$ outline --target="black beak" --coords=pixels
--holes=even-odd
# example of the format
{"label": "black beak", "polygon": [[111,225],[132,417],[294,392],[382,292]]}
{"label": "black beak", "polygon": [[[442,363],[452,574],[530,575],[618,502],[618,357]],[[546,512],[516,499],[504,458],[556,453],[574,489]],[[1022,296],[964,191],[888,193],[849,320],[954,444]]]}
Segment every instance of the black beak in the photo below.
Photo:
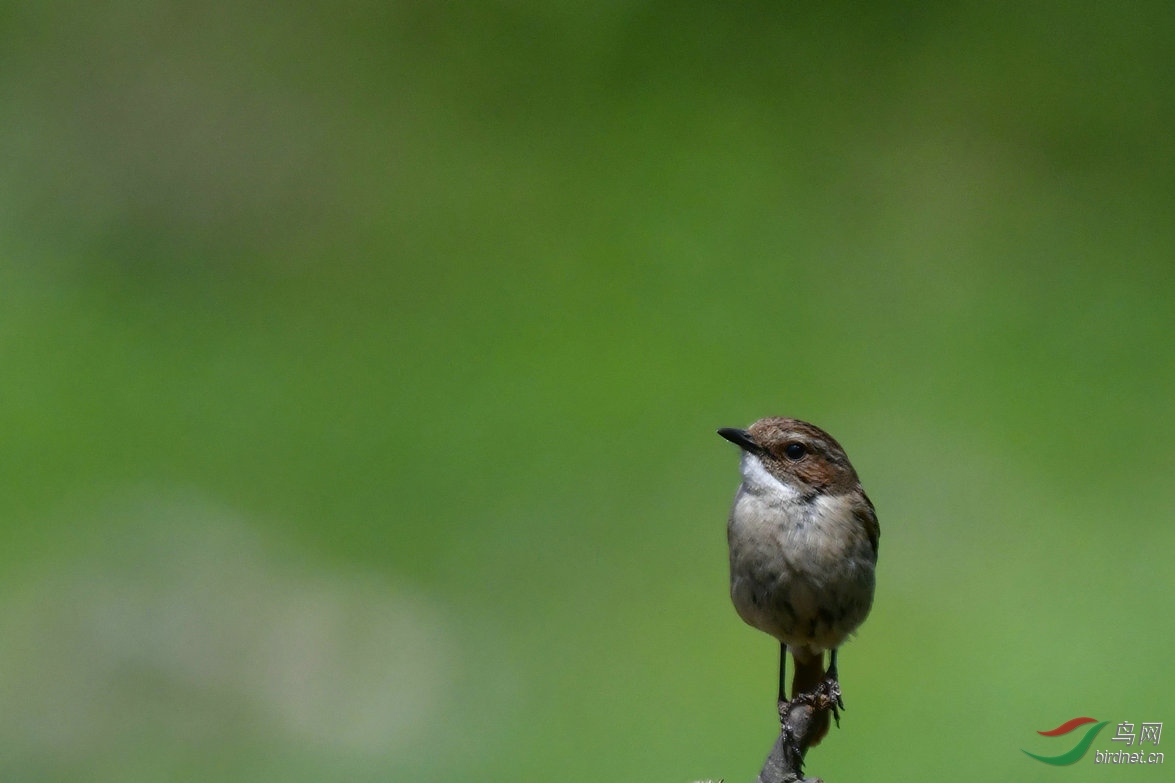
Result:
{"label": "black beak", "polygon": [[758,453],[762,451],[761,447],[754,441],[746,430],[735,428],[722,428],[716,431],[722,437],[738,446],[744,450],[753,453]]}

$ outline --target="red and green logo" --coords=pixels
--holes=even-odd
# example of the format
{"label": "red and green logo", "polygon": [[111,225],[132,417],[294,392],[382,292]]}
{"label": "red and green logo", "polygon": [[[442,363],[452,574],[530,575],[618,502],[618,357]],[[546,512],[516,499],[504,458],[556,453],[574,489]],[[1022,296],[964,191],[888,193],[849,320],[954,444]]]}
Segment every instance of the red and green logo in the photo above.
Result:
{"label": "red and green logo", "polygon": [[1027,755],[1049,765],[1060,766],[1073,764],[1084,756],[1100,731],[1107,725],[1108,721],[1099,722],[1089,717],[1076,717],[1049,731],[1040,731],[1036,733],[1049,737],[1057,737],[1069,734],[1078,728],[1087,724],[1093,724],[1072,748],[1066,752],[1055,756],[1044,756],[1025,751]]}

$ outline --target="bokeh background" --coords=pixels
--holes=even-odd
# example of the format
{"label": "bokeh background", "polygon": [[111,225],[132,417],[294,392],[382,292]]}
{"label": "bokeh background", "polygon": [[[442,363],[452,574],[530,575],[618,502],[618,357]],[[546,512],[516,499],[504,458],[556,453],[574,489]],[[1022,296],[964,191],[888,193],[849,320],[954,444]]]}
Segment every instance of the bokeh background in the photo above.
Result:
{"label": "bokeh background", "polygon": [[[2,5],[0,36],[0,779],[28,781],[548,781],[753,779],[774,738],[774,643],[738,621],[726,594],[725,517],[737,482],[736,453],[713,430],[777,413],[815,420],[845,444],[879,510],[883,533],[876,609],[840,659],[848,709],[842,729],[809,756],[809,770],[832,780],[1106,779],[1091,759],[1058,771],[1020,752],[1061,753],[1072,743],[1035,734],[1081,714],[1116,723],[1173,720],[1175,288],[1175,14],[1168,3],[744,4],[631,2],[113,2],[85,5],[51,1]],[[1094,748],[1121,749],[1109,726]]]}

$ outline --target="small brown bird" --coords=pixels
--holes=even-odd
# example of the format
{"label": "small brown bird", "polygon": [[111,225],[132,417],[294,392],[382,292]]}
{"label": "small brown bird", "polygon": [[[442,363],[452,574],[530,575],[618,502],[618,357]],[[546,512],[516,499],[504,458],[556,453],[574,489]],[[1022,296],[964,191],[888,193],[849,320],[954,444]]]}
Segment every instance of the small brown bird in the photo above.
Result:
{"label": "small brown bird", "polygon": [[[731,598],[742,620],[781,641],[778,700],[782,718],[786,709],[785,676],[786,653],[790,650],[795,662],[791,699],[825,688],[835,715],[840,702],[836,663],[837,649],[865,620],[872,606],[880,529],[875,511],[842,447],[828,433],[813,425],[793,418],[771,417],[754,422],[748,429],[722,428],[717,433],[742,448],[741,481],[728,522]],[[829,712],[817,711],[807,745],[815,745],[828,733]],[[823,661],[824,650],[831,651],[827,673]]]}

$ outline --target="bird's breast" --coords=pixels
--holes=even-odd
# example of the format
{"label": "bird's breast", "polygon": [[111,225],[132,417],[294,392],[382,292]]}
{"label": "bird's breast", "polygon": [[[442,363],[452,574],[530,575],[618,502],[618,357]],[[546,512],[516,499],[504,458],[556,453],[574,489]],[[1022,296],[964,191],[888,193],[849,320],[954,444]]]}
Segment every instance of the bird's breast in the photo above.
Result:
{"label": "bird's breast", "polygon": [[835,646],[863,620],[872,602],[875,557],[866,533],[854,515],[850,497],[822,495],[806,498],[793,491],[778,492],[744,484],[736,497],[728,525],[732,598],[741,617],[752,625],[789,643],[811,642],[821,646]]}

